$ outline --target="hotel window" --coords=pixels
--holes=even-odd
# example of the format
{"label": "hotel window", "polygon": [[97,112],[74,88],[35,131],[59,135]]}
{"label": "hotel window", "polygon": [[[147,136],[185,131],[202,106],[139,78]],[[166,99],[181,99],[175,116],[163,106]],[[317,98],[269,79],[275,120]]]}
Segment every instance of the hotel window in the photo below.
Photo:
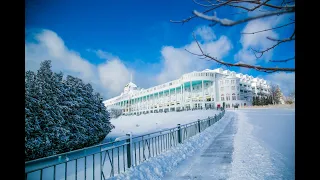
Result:
{"label": "hotel window", "polygon": [[219,88],[221,89],[222,92],[224,89],[224,87]]}
{"label": "hotel window", "polygon": [[223,85],[223,81],[221,79],[220,84]]}
{"label": "hotel window", "polygon": [[232,85],[231,90],[235,90],[235,86],[233,86]]}
{"label": "hotel window", "polygon": [[226,100],[229,101],[230,99],[230,95],[228,94],[226,94]]}
{"label": "hotel window", "polygon": [[221,101],[224,101],[224,94],[221,94]]}
{"label": "hotel window", "polygon": [[236,100],[236,96],[233,92],[232,96],[232,100]]}
{"label": "hotel window", "polygon": [[241,82],[240,85],[241,86],[242,86]]}
{"label": "hotel window", "polygon": [[225,80],[225,83],[228,84],[229,82],[229,80]]}
{"label": "hotel window", "polygon": [[208,86],[208,83],[206,83],[206,86]]}
{"label": "hotel window", "polygon": [[237,86],[237,90],[241,89],[239,88],[241,87]]}
{"label": "hotel window", "polygon": [[240,92],[243,92],[243,90],[240,90]]}

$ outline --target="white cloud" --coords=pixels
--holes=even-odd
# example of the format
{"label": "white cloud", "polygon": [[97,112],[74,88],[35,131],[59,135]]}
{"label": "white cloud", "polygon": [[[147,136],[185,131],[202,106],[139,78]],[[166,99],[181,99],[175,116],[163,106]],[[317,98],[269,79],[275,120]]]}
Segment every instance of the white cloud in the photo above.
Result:
{"label": "white cloud", "polygon": [[40,62],[47,59],[52,60],[52,69],[55,71],[64,71],[71,72],[74,74],[76,74],[85,80],[88,80],[94,78],[95,67],[85,59],[82,58],[78,53],[68,49],[64,44],[63,40],[55,33],[49,30],[44,30],[36,35],[35,39],[38,43],[25,43],[25,52],[26,70],[37,70],[40,66]]}
{"label": "white cloud", "polygon": [[[250,48],[260,51],[264,50],[274,45],[276,43],[275,42],[267,39],[267,37],[271,37],[277,39],[279,35],[273,30],[269,30],[271,31],[267,31],[254,34],[242,34],[241,37],[240,42],[242,45],[242,47],[234,57],[236,62],[237,61],[241,61],[250,64],[255,64],[259,63],[260,60],[264,60],[267,61],[271,59],[273,55],[273,49],[268,51],[264,53],[262,57],[257,59]],[[247,33],[256,32],[262,30],[269,29],[273,27],[281,21],[282,17],[272,17],[268,18],[251,21],[246,25],[242,31]],[[261,55],[258,53],[256,53],[256,55]]]}
{"label": "white cloud", "polygon": [[126,84],[130,81],[130,76],[133,71],[128,69],[121,61],[121,60],[116,58],[108,61],[105,63],[98,66],[98,71],[100,79],[101,84],[104,88],[109,90],[109,94],[114,96],[119,94],[123,89]]}
{"label": "white cloud", "polygon": [[265,76],[265,79],[275,84],[279,85],[280,88],[284,95],[289,95],[294,89],[295,91],[295,73],[291,73],[279,72],[277,73],[269,74]]}
{"label": "white cloud", "polygon": [[86,82],[90,82],[98,92],[99,92],[105,97],[110,97],[119,94],[124,86],[129,80],[131,70],[122,63],[120,59],[109,53],[104,52],[100,50],[95,51],[100,58],[107,59],[105,63],[97,66],[92,64],[87,60],[80,56],[80,54],[67,48],[64,43],[64,42],[55,32],[48,30],[44,30],[34,36],[36,41],[32,43],[28,42],[25,43],[25,56],[26,70],[37,70],[40,66],[40,62],[48,59],[52,61],[52,71],[61,71],[65,74],[73,75],[82,79]]}
{"label": "white cloud", "polygon": [[[87,49],[88,52],[94,53],[100,58],[105,60],[105,62],[97,65],[90,63],[90,61],[84,58],[78,53],[69,49],[61,38],[55,32],[48,30],[43,30],[34,36],[34,41],[26,40],[25,45],[25,56],[26,70],[31,70],[36,71],[40,66],[40,62],[48,59],[52,61],[52,70],[56,72],[61,71],[66,75],[70,75],[78,77],[92,84],[95,90],[101,93],[106,99],[120,94],[125,86],[130,80],[130,76],[132,73],[134,81],[138,86],[147,87],[179,78],[182,74],[197,70],[202,70],[207,68],[215,63],[200,59],[184,50],[187,49],[195,53],[199,53],[198,46],[194,41],[182,47],[178,47],[166,46],[161,49],[162,61],[158,63],[142,63],[149,70],[145,72],[138,72],[133,70],[137,63],[125,63],[118,57],[110,53],[100,50]],[[212,30],[204,29],[196,31],[207,41],[200,43],[204,51],[217,58],[224,58],[233,47],[228,37],[222,36],[217,40]],[[141,61],[138,65],[141,66]]]}
{"label": "white cloud", "polygon": [[196,36],[197,36],[197,35],[201,37],[202,40],[207,41],[213,40],[216,39],[216,36],[213,31],[212,28],[211,28],[207,26],[201,26],[197,28],[194,32]]}
{"label": "white cloud", "polygon": [[[195,41],[183,47],[177,48],[170,46],[166,46],[162,48],[161,52],[163,60],[163,66],[161,71],[157,78],[158,83],[162,83],[179,78],[182,74],[187,73],[193,71],[197,71],[205,69],[212,65],[212,61],[209,62],[205,60],[199,58],[198,56],[191,54],[184,49],[186,49],[191,52],[195,53],[200,54],[200,51]],[[211,55],[220,59],[227,55],[230,50],[232,49],[232,45],[229,39],[225,36],[221,36],[218,40],[206,42],[202,44],[200,44],[203,50]]]}
{"label": "white cloud", "polygon": [[112,54],[108,52],[106,52],[102,50],[98,49],[98,50],[87,49],[88,52],[92,52],[96,54],[100,59],[104,59],[108,60],[116,58],[117,58],[119,57],[115,56]]}

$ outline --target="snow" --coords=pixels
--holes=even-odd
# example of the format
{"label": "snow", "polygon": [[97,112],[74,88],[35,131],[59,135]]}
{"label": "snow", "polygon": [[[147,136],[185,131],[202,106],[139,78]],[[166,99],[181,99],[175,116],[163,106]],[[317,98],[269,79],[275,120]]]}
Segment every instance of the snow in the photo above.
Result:
{"label": "snow", "polygon": [[222,132],[214,138],[212,137],[209,142],[200,147],[195,154],[185,160],[176,168],[172,171],[166,174],[163,178],[167,180],[186,179],[227,179],[230,173],[231,169],[231,165],[233,149],[233,141],[237,128],[237,124],[234,114],[229,117],[229,121],[225,128],[221,127]]}
{"label": "snow", "polygon": [[235,111],[238,115],[239,122],[238,125],[238,132],[234,141],[234,149],[232,167],[231,179],[294,179],[294,110],[284,109],[261,109],[257,110],[243,110]]}
{"label": "snow", "polygon": [[231,120],[232,113],[226,113],[224,117],[219,121],[199,134],[196,135],[187,140],[183,144],[179,144],[179,145],[156,157],[152,157],[143,163],[130,169],[124,173],[109,179],[148,179],[152,180],[161,179],[169,172],[171,171],[177,166],[181,165],[185,159],[189,158],[198,152],[199,149],[209,145],[211,141],[221,133]]}
{"label": "snow", "polygon": [[159,131],[168,128],[172,128],[177,126],[177,124],[185,124],[196,121],[199,119],[204,119],[210,117],[212,117],[222,111],[212,110],[197,110],[195,111],[169,112],[167,113],[153,113],[137,116],[121,116],[115,119],[111,119],[110,121],[115,127],[115,129],[112,129],[111,133],[108,134],[106,138],[103,142],[108,141],[117,137],[126,135],[128,132],[132,132],[133,136],[141,135],[145,133]]}
{"label": "snow", "polygon": [[[143,163],[130,169],[126,172],[111,179],[148,179],[152,180],[157,179],[232,179],[294,179],[295,174],[294,149],[294,109],[241,109],[239,110],[228,110],[223,118],[218,122],[201,133],[194,136],[188,140],[174,148],[169,150],[163,154],[149,159]],[[232,154],[228,155],[229,150],[233,150]],[[212,153],[208,155],[208,151],[216,151]],[[226,161],[221,156],[221,152]],[[221,148],[220,152],[217,146]],[[207,155],[204,159],[203,155]]]}
{"label": "snow", "polygon": [[[294,179],[295,171],[294,147],[295,109],[267,109],[247,109],[227,110],[224,117],[220,120],[200,133],[155,157],[150,158],[140,164],[129,169],[125,172],[110,179],[148,179],[152,180],[161,179],[237,179]],[[168,113],[151,114],[138,116],[125,116],[118,119],[111,120],[118,123],[118,127],[113,132],[114,137],[117,136],[122,139],[123,132],[127,132],[132,131],[134,135],[172,127],[179,123],[183,124],[211,116],[219,112],[214,110],[209,110],[205,111],[195,111]],[[92,175],[92,156],[87,158],[87,178],[91,179]],[[78,161],[78,179],[84,179],[83,159]],[[74,178],[74,161],[68,164],[68,178]],[[57,179],[64,179],[64,174],[58,173],[63,172],[64,166],[57,166],[57,175]],[[95,158],[95,167],[100,167],[100,162],[98,154]],[[104,167],[104,172],[109,178],[110,167]],[[100,179],[99,168],[95,169],[96,178]],[[122,152],[120,148],[120,160],[122,156]],[[117,160],[113,166],[117,167]],[[139,123],[139,127],[134,126]],[[117,174],[117,168],[114,173]],[[33,179],[31,176],[27,179]],[[122,167],[121,160],[120,167]]]}

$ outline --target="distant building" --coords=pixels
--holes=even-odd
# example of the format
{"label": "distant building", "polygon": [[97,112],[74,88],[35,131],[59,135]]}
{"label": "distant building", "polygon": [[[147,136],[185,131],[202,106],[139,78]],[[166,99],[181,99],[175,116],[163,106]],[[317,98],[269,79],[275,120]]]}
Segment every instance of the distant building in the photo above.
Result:
{"label": "distant building", "polygon": [[252,100],[253,96],[266,96],[270,94],[269,90],[271,86],[267,85],[266,80],[235,72],[219,68],[213,70],[207,69],[200,72],[195,71],[183,75],[178,79],[146,89],[139,89],[134,83],[130,82],[125,86],[123,93],[113,98],[104,101],[105,107],[115,107],[122,108],[124,114],[126,115],[148,113],[152,113],[183,110],[187,110],[207,108],[216,108],[218,105],[222,107],[224,102],[227,108],[237,104],[243,106],[252,105]]}

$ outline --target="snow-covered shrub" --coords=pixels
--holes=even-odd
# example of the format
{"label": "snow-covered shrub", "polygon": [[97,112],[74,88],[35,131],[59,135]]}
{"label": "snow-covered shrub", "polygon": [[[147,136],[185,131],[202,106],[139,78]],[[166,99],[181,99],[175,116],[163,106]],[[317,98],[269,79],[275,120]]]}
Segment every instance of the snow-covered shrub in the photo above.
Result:
{"label": "snow-covered shrub", "polygon": [[83,83],[81,79],[70,76],[63,79],[63,73],[54,73],[51,69],[51,61],[47,60],[41,63],[40,68],[37,72],[27,71],[25,74],[25,159],[26,161],[57,154],[89,146],[93,145],[102,141],[105,137],[114,127],[109,121],[110,117],[103,103],[99,93],[94,93],[91,85]]}
{"label": "snow-covered shrub", "polygon": [[121,116],[122,114],[122,109],[118,108],[112,108],[108,109],[108,111],[110,115],[111,118],[117,118]]}

